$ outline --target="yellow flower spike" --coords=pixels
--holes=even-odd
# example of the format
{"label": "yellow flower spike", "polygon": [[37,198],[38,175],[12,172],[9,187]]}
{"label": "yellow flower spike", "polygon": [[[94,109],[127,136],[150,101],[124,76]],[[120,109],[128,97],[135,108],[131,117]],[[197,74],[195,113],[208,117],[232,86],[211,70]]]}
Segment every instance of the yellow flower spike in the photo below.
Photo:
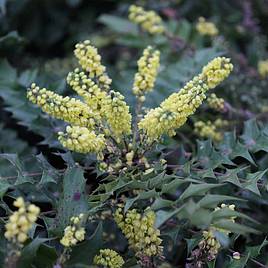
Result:
{"label": "yellow flower spike", "polygon": [[103,267],[112,268],[120,268],[124,265],[124,261],[122,257],[115,251],[110,249],[101,249],[99,253],[99,254],[94,257],[94,263],[95,265],[99,265]]}
{"label": "yellow flower spike", "polygon": [[30,101],[39,106],[43,111],[52,116],[58,119],[60,119],[72,124],[85,127],[92,128],[95,124],[96,119],[98,118],[94,112],[84,103],[77,99],[68,97],[64,97],[55,93],[44,88],[41,89],[33,83],[29,89],[28,88],[27,96]]}
{"label": "yellow flower spike", "polygon": [[120,207],[115,211],[114,218],[117,224],[124,234],[128,240],[130,246],[135,252],[138,257],[146,255],[147,256],[161,256],[163,251],[163,247],[161,245],[162,240],[159,238],[160,234],[160,231],[154,227],[155,219],[155,213],[149,210],[143,215],[137,212],[136,209],[129,210],[126,214],[123,213],[123,209]]}
{"label": "yellow flower spike", "polygon": [[73,126],[68,126],[66,127],[66,131],[65,133],[61,132],[58,133],[58,138],[60,142],[62,145],[70,150],[81,153],[99,153],[104,149],[106,144],[104,135],[102,134],[98,134],[98,135],[93,131],[85,127]]}
{"label": "yellow flower spike", "polygon": [[147,92],[152,91],[152,90],[154,86],[158,70],[159,68],[160,54],[159,50],[153,51],[152,47],[148,46],[143,52],[143,56],[138,60],[138,71],[135,75],[133,87],[133,92],[137,97],[138,95],[141,102],[142,102],[146,99],[143,95]]}
{"label": "yellow flower spike", "polygon": [[140,25],[141,27],[144,31],[154,35],[155,34],[162,34],[165,30],[162,19],[161,18],[156,12],[152,11],[145,11],[142,7],[134,5],[131,5],[129,9],[129,20],[134,23]]}
{"label": "yellow flower spike", "polygon": [[177,93],[171,94],[167,99],[162,102],[159,108],[151,109],[139,123],[139,129],[146,133],[148,141],[151,142],[157,140],[164,134],[171,136],[175,135],[175,130],[184,124],[189,116],[194,113],[206,97],[205,93],[216,86],[226,78],[230,73],[233,67],[229,59],[222,57],[217,57],[206,65],[202,70],[202,73],[196,76],[190,81]]}
{"label": "yellow flower spike", "polygon": [[73,71],[75,72],[70,72],[67,77],[67,83],[72,87],[75,92],[83,98],[85,102],[95,113],[100,114],[100,108],[102,104],[103,99],[105,98],[107,94],[106,92],[101,90],[101,89],[86,73],[81,71],[78,68]]}
{"label": "yellow flower spike", "polygon": [[110,91],[110,92],[102,102],[101,113],[107,121],[113,134],[115,135],[115,137],[120,139],[122,134],[130,134],[131,132],[131,119],[132,119],[131,115],[129,111],[129,107],[124,100],[124,96],[118,92],[112,91]]}
{"label": "yellow flower spike", "polygon": [[209,108],[213,109],[217,111],[222,112],[224,111],[225,107],[224,103],[225,103],[224,99],[222,98],[216,97],[218,96],[214,93],[213,93],[208,97],[207,101]]}
{"label": "yellow flower spike", "polygon": [[13,212],[5,226],[6,231],[5,231],[4,235],[7,239],[13,243],[19,245],[17,246],[22,247],[22,244],[27,240],[28,236],[27,234],[32,227],[34,223],[35,223],[40,212],[40,211],[39,207],[38,207],[33,204],[29,204],[29,205],[25,203],[23,198],[19,197],[14,201],[13,205],[18,208],[20,209],[18,210]]}
{"label": "yellow flower spike", "polygon": [[210,121],[205,122],[201,121],[197,121],[194,125],[194,131],[199,137],[206,138],[210,138],[214,141],[217,142],[221,141],[223,137],[221,131],[220,133],[217,129],[217,126],[214,122],[214,124]]}
{"label": "yellow flower spike", "polygon": [[101,64],[101,57],[98,53],[98,51],[95,47],[91,45],[89,40],[86,40],[86,41],[76,44],[75,48],[74,53],[78,60],[82,68],[89,73],[90,78],[95,78],[102,89],[107,90],[109,90],[112,81],[108,76],[106,73],[106,67]]}
{"label": "yellow flower spike", "polygon": [[64,231],[64,235],[60,241],[60,242],[63,246],[67,248],[71,247],[75,245],[79,242],[83,241],[85,238],[85,228],[83,227],[81,227],[83,216],[82,217],[78,216],[80,217],[72,217],[70,220],[70,225],[65,228]]}
{"label": "yellow flower spike", "polygon": [[268,59],[266,60],[260,60],[258,63],[258,71],[260,75],[262,78],[266,78],[268,75]]}
{"label": "yellow flower spike", "polygon": [[226,78],[227,78],[233,69],[233,65],[230,63],[230,59],[229,58],[221,57],[216,57],[205,66],[203,67],[201,75],[208,87],[211,89],[215,88],[218,85]]}
{"label": "yellow flower spike", "polygon": [[218,34],[219,32],[217,28],[214,23],[206,21],[206,19],[202,17],[200,17],[196,26],[197,31],[202,35],[213,36],[219,35]]}

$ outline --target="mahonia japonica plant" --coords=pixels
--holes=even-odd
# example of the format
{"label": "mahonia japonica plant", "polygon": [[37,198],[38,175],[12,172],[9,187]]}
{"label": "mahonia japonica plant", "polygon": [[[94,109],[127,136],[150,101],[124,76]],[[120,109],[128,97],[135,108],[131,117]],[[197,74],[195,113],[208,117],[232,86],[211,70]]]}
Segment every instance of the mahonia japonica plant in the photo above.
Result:
{"label": "mahonia japonica plant", "polygon": [[[67,82],[82,99],[73,98],[68,96],[64,97],[45,88],[41,88],[33,83],[28,90],[27,96],[29,100],[41,107],[43,111],[56,118],[63,120],[69,124],[66,128],[65,132],[61,131],[57,134],[61,144],[68,149],[80,153],[95,153],[100,161],[99,168],[112,172],[145,162],[144,154],[155,142],[159,142],[164,135],[174,136],[177,129],[183,125],[202,103],[205,99],[207,91],[214,88],[228,76],[233,68],[229,58],[217,57],[203,67],[202,72],[196,76],[177,92],[172,94],[156,108],[150,110],[144,115],[137,109],[136,114],[137,120],[132,120],[129,107],[125,101],[124,96],[111,88],[111,80],[101,62],[101,57],[95,47],[94,48],[88,40],[76,45],[74,53],[81,67],[68,74]],[[138,71],[135,76],[133,86],[133,93],[138,97],[137,102],[142,103],[145,98],[145,94],[153,89],[159,67],[160,52],[149,47],[144,50],[143,55],[138,62]]]}

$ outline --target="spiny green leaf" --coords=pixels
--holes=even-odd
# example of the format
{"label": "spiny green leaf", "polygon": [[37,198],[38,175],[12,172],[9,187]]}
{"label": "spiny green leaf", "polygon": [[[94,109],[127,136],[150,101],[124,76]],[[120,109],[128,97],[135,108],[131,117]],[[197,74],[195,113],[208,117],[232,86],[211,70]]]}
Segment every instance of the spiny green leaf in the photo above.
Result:
{"label": "spiny green leaf", "polygon": [[155,227],[158,228],[168,220],[180,212],[184,207],[185,206],[182,206],[178,208],[173,210],[174,211],[168,211],[160,210],[156,212],[156,218]]}
{"label": "spiny green leaf", "polygon": [[220,228],[226,230],[228,230],[232,232],[240,234],[253,233],[259,233],[258,231],[250,227],[233,222],[229,220],[221,220],[214,223],[213,224],[215,227]]}
{"label": "spiny green leaf", "polygon": [[119,33],[129,33],[137,35],[138,31],[137,25],[134,24],[129,21],[129,20],[117,17],[117,16],[108,15],[104,14],[106,15],[101,15],[98,19],[98,21],[104,24],[110,28],[111,29]]}
{"label": "spiny green leaf", "polygon": [[36,237],[36,238],[23,248],[23,249],[21,253],[21,258],[20,256],[18,267],[22,268],[25,267],[31,267],[31,265],[33,262],[33,261],[37,254],[37,252],[40,246],[44,243],[52,239],[42,238]]}
{"label": "spiny green leaf", "polygon": [[223,140],[218,147],[222,154],[227,156],[231,159],[233,159],[237,157],[242,157],[248,160],[250,163],[255,164],[255,163],[250,154],[247,148],[239,142],[240,141],[236,139],[236,135],[235,132],[228,132],[224,134],[224,138]]}
{"label": "spiny green leaf", "polygon": [[232,200],[237,201],[243,201],[245,200],[236,197],[224,195],[210,194],[208,194],[202,198],[198,203],[200,207],[207,207],[212,208],[216,207],[218,203],[222,203],[223,202]]}
{"label": "spiny green leaf", "polygon": [[267,171],[268,169],[267,169],[263,171],[259,171],[255,173],[248,173],[246,179],[247,181],[242,184],[243,188],[248,190],[260,196],[260,192],[258,186],[258,181],[261,180],[264,175]]}
{"label": "spiny green leaf", "polygon": [[63,230],[69,222],[71,217],[79,215],[81,213],[87,212],[88,208],[88,204],[86,196],[85,189],[86,181],[83,174],[83,170],[79,167],[74,167],[66,170],[63,180],[63,190],[57,210],[58,211],[57,220],[58,226]]}
{"label": "spiny green leaf", "polygon": [[196,195],[202,195],[209,191],[211,189],[222,186],[222,184],[214,184],[203,183],[199,184],[190,184],[187,189],[183,192],[179,198],[180,201],[182,201],[187,198],[192,197]]}
{"label": "spiny green leaf", "polygon": [[268,240],[265,238],[261,244],[257,246],[250,246],[246,247],[246,251],[248,254],[250,258],[256,258],[259,254],[260,256],[260,253],[263,247],[266,247],[268,244]]}

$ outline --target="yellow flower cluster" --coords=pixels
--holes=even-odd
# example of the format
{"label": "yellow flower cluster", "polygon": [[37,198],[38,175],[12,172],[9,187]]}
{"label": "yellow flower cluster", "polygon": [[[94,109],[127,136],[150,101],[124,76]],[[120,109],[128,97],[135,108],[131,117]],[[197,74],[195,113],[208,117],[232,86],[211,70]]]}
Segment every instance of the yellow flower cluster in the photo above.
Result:
{"label": "yellow flower cluster", "polygon": [[9,219],[5,226],[6,231],[4,235],[7,239],[13,243],[20,245],[26,241],[28,236],[27,235],[28,232],[36,221],[40,211],[39,207],[38,207],[33,204],[26,204],[23,198],[19,197],[14,201],[13,205],[19,209],[13,213],[9,218]]}
{"label": "yellow flower cluster", "polygon": [[101,57],[98,53],[98,51],[94,46],[90,45],[90,41],[88,40],[84,40],[86,41],[76,44],[75,48],[74,53],[78,60],[82,68],[89,73],[90,78],[95,78],[100,87],[105,90],[108,90],[112,81],[108,76],[106,73],[106,67],[101,64]]}
{"label": "yellow flower cluster", "polygon": [[115,251],[110,249],[101,249],[98,256],[97,254],[94,258],[94,264],[99,265],[103,267],[112,268],[120,268],[124,265],[124,261],[122,257]]}
{"label": "yellow flower cluster", "polygon": [[202,102],[206,97],[205,93],[216,86],[226,78],[230,73],[233,67],[229,59],[222,57],[217,57],[202,69],[202,73],[195,77],[189,82],[177,93],[171,94],[167,99],[162,102],[159,108],[151,109],[139,123],[139,129],[144,131],[148,138],[149,142],[159,139],[164,134],[171,136],[175,135],[175,130],[184,124],[189,116],[194,113],[196,109],[200,106]]}
{"label": "yellow flower cluster", "polygon": [[112,90],[106,97],[103,101],[102,103],[101,112],[108,123],[112,132],[115,136],[119,138],[122,134],[130,134],[131,132],[131,115],[129,111],[129,106],[127,106],[125,101],[124,100],[124,96],[118,92],[116,92]]}
{"label": "yellow flower cluster", "polygon": [[202,35],[214,36],[218,35],[218,30],[214,23],[206,21],[207,20],[203,17],[200,17],[196,26],[197,31]]}
{"label": "yellow flower cluster", "polygon": [[215,236],[214,231],[211,227],[208,231],[203,231],[203,238],[199,243],[199,248],[203,251],[208,255],[209,260],[213,260],[216,257],[221,246],[219,242],[217,240]]}
{"label": "yellow flower cluster", "polygon": [[216,57],[210,62],[205,66],[203,67],[201,77],[202,77],[209,88],[209,89],[213,89],[214,88],[222,82],[225,78],[229,76],[230,72],[233,70],[233,66],[230,62],[230,58],[220,57]]}
{"label": "yellow flower cluster", "polygon": [[129,20],[136,24],[140,25],[143,30],[150,33],[151,34],[160,34],[164,32],[165,30],[162,19],[161,18],[156,12],[152,11],[145,11],[142,7],[134,5],[131,5],[129,9]]}
{"label": "yellow flower cluster", "polygon": [[125,215],[123,212],[123,208],[119,207],[114,214],[114,218],[117,224],[124,234],[128,240],[130,246],[136,253],[137,257],[144,256],[161,256],[164,247],[160,246],[162,241],[159,237],[160,235],[160,231],[154,227],[155,219],[155,213],[151,210],[142,215],[136,211],[136,209],[129,210]]}
{"label": "yellow flower cluster", "polygon": [[73,71],[75,72],[70,72],[67,77],[67,83],[72,87],[75,92],[83,98],[85,102],[95,113],[99,115],[103,99],[105,98],[107,93],[100,88],[86,73],[81,71],[77,68]]}
{"label": "yellow flower cluster", "polygon": [[77,217],[73,217],[69,220],[71,221],[70,225],[66,227],[64,231],[64,235],[60,241],[60,242],[63,246],[68,248],[69,247],[76,245],[79,242],[83,241],[85,237],[85,231],[84,227],[81,227],[82,220],[84,216],[84,214],[81,214]]}
{"label": "yellow flower cluster", "polygon": [[[203,238],[200,242],[199,244],[199,248],[204,251],[205,251],[208,256],[209,260],[213,260],[217,256],[218,252],[221,247],[220,243],[217,240],[215,234],[216,231],[221,232],[226,234],[227,235],[231,233],[229,231],[224,229],[218,228],[211,226],[208,231],[203,231]],[[235,209],[235,205],[232,204],[232,205],[221,204],[220,207],[215,208],[215,211],[217,211],[224,208],[227,208],[234,211]],[[235,217],[231,217],[230,219],[233,223],[235,221]]]}
{"label": "yellow flower cluster", "polygon": [[73,151],[75,151],[81,153],[93,153],[91,152],[99,153],[104,149],[106,144],[104,135],[100,134],[96,135],[97,134],[93,131],[92,131],[85,127],[73,126],[67,126],[66,128],[66,132],[60,132],[58,133],[59,137],[58,138],[62,145],[67,148]]}
{"label": "yellow flower cluster", "polygon": [[213,93],[208,97],[207,101],[209,108],[213,109],[217,111],[222,112],[224,111],[225,107],[224,103],[225,103],[224,99],[222,98],[216,97],[218,96],[214,93]]}
{"label": "yellow flower cluster", "polygon": [[217,129],[225,128],[224,127],[228,126],[228,121],[220,119],[218,119],[212,123],[211,121],[204,122],[202,121],[197,121],[194,125],[194,132],[199,136],[203,138],[211,138],[213,141],[218,142],[222,140],[223,136],[221,132]]}
{"label": "yellow flower cluster", "polygon": [[268,60],[262,60],[258,62],[258,71],[260,75],[262,78],[266,78],[268,75]]}
{"label": "yellow flower cluster", "polygon": [[133,87],[133,93],[138,96],[141,101],[145,99],[143,96],[145,92],[151,91],[153,89],[157,74],[159,67],[160,56],[160,52],[157,50],[158,51],[153,51],[152,47],[148,46],[143,52],[143,56],[138,60],[138,71],[135,75]]}
{"label": "yellow flower cluster", "polygon": [[131,134],[131,115],[129,111],[129,107],[121,94],[110,89],[111,79],[107,76],[105,67],[101,63],[101,57],[98,53],[97,49],[90,45],[90,41],[87,40],[82,43],[77,44],[74,52],[80,64],[84,71],[80,71],[78,67],[67,75],[67,83],[83,98],[84,102],[74,98],[64,97],[57,94],[44,88],[40,89],[34,82],[28,90],[27,96],[30,101],[40,106],[43,111],[54,117],[65,121],[71,125],[66,128],[66,133],[58,132],[59,140],[63,146],[71,150],[81,153],[98,153],[100,156],[105,148],[105,139],[111,136],[120,142],[122,134]]}
{"label": "yellow flower cluster", "polygon": [[88,106],[84,103],[77,99],[68,97],[64,97],[55,93],[44,88],[40,89],[34,82],[28,90],[27,95],[28,99],[34,103],[40,106],[43,111],[50,115],[54,117],[75,125],[82,126],[90,128],[94,127],[95,123],[96,116]]}

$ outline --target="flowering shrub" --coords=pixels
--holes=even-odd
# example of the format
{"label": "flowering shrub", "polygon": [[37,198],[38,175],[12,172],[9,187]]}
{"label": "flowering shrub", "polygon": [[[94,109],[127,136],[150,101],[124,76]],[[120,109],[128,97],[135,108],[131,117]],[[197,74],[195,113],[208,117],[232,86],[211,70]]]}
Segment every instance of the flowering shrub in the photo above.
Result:
{"label": "flowering shrub", "polygon": [[[82,0],[71,1],[61,4],[40,3],[44,10],[37,10],[31,3],[16,5],[17,15],[30,5],[37,31],[27,38],[23,29],[18,29],[30,43],[25,42],[14,32],[0,38],[0,57],[3,53],[8,60],[0,60],[0,94],[2,103],[0,131],[0,204],[1,233],[0,266],[10,268],[32,267],[36,268],[127,267],[265,267],[267,260],[267,232],[266,228],[268,139],[267,124],[267,51],[266,28],[259,22],[265,15],[265,8],[258,10],[255,1],[222,3],[185,1],[138,1],[130,6],[124,1],[113,1],[108,4],[109,15],[103,14],[95,21],[95,15],[102,12],[102,7]],[[4,1],[0,6],[0,33],[16,25],[12,18],[6,19],[17,0],[8,4]],[[41,12],[43,20],[49,22],[40,29],[35,12]],[[50,33],[51,39],[40,43],[39,33]],[[57,14],[59,22],[51,28],[51,14]],[[74,46],[74,57],[70,54],[72,44],[84,39]],[[60,15],[65,7],[67,16]],[[92,23],[84,19],[89,16]]]}

